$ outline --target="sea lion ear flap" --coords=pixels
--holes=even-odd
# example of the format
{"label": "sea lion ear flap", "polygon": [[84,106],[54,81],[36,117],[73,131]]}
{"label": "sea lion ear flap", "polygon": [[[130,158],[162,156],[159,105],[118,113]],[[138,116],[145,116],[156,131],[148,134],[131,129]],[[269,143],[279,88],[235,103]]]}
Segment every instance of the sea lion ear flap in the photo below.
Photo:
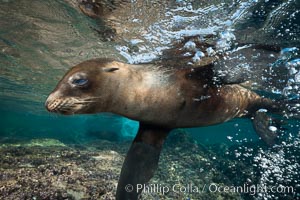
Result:
{"label": "sea lion ear flap", "polygon": [[120,69],[118,68],[111,67],[109,68],[103,68],[103,71],[106,72],[112,72]]}

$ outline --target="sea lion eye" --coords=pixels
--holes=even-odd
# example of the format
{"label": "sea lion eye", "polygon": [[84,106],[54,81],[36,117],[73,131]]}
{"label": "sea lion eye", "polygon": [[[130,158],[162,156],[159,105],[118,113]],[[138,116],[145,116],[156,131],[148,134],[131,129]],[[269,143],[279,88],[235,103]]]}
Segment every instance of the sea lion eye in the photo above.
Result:
{"label": "sea lion eye", "polygon": [[77,86],[85,86],[88,82],[88,80],[84,78],[77,78],[79,79],[75,79],[72,81],[72,85],[73,84]]}

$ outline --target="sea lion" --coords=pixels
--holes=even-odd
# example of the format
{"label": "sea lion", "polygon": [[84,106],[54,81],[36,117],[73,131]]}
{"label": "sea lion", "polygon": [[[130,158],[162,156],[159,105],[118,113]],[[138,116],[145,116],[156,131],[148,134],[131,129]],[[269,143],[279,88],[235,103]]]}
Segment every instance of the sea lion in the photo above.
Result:
{"label": "sea lion", "polygon": [[[74,114],[81,114],[107,112],[115,113],[140,122],[140,129],[129,150],[123,166],[117,190],[117,199],[137,199],[141,190],[137,190],[137,184],[143,184],[148,182],[156,170],[162,146],[169,132],[174,128],[206,126],[222,123],[236,117],[242,117],[253,116],[258,109],[263,108],[272,111],[277,109],[277,105],[270,99],[261,97],[256,93],[237,84],[227,84],[215,78],[211,63],[205,66],[177,69],[167,68],[149,64],[132,65],[108,59],[101,58],[82,62],[69,70],[58,84],[46,101],[45,105],[48,111],[69,115]],[[273,136],[270,140],[274,140]]]}

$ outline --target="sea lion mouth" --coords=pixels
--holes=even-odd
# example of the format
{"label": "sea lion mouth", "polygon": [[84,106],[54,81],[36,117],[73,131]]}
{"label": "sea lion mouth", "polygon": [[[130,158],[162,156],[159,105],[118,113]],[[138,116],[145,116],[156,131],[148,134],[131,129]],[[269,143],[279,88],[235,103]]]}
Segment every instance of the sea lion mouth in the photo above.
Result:
{"label": "sea lion mouth", "polygon": [[78,114],[82,113],[86,113],[89,108],[90,108],[92,103],[95,102],[92,98],[88,98],[82,99],[71,97],[67,97],[69,98],[60,98],[50,99],[48,98],[45,104],[46,109],[50,112],[58,113],[66,115]]}

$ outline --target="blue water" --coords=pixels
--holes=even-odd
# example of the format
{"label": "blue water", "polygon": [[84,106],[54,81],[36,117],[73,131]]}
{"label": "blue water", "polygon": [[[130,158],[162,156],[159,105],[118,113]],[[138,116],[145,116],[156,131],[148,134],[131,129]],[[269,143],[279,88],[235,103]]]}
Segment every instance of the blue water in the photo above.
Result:
{"label": "blue water", "polygon": [[[110,114],[67,116],[49,114],[44,107],[45,100],[62,76],[72,65],[91,58],[100,57],[111,57],[130,63],[146,62],[158,58],[163,50],[169,48],[173,42],[188,36],[214,34],[218,39],[220,49],[226,50],[228,45],[250,43],[256,43],[268,45],[276,45],[283,49],[277,61],[273,63],[269,63],[275,70],[283,68],[287,73],[280,77],[273,77],[273,82],[280,83],[283,79],[288,80],[283,84],[265,85],[265,95],[277,99],[283,98],[299,100],[300,74],[300,4],[298,0],[281,1],[273,0],[267,0],[189,1],[182,0],[169,3],[163,1],[164,7],[140,3],[134,4],[125,12],[114,10],[114,19],[106,21],[90,18],[84,15],[77,6],[76,1],[50,0],[41,1],[37,0],[1,0],[0,6],[0,143],[12,143],[18,141],[27,141],[37,138],[51,138],[59,140],[67,144],[74,143],[81,143],[98,139],[108,140],[112,142],[132,141],[138,129],[138,122]],[[267,160],[272,161],[277,156],[276,151],[265,148],[256,134],[249,119],[234,119],[223,124],[209,127],[186,129],[187,134],[193,138],[197,144],[205,145],[225,145],[232,146],[248,144],[261,145],[263,149],[260,153],[265,159],[258,158],[259,154],[251,155],[252,159],[262,166],[261,174],[266,174],[260,181],[268,184],[268,178],[277,174],[266,170],[263,164]],[[299,111],[294,117],[279,117],[284,119],[286,128],[283,132],[284,143],[278,144],[285,155],[290,154],[288,148],[297,149],[300,131]],[[295,149],[295,155],[290,155],[285,157],[281,165],[273,163],[273,167],[279,166],[285,171],[297,169],[299,174],[299,168],[288,168],[300,160]],[[100,30],[112,26],[117,26],[116,31],[117,36],[113,39],[107,39]],[[299,186],[298,180],[290,180],[289,184]],[[270,198],[268,195],[255,197],[259,199]],[[153,8],[152,12],[146,11]],[[294,156],[298,159],[290,159]],[[156,11],[157,15],[152,15]]]}

